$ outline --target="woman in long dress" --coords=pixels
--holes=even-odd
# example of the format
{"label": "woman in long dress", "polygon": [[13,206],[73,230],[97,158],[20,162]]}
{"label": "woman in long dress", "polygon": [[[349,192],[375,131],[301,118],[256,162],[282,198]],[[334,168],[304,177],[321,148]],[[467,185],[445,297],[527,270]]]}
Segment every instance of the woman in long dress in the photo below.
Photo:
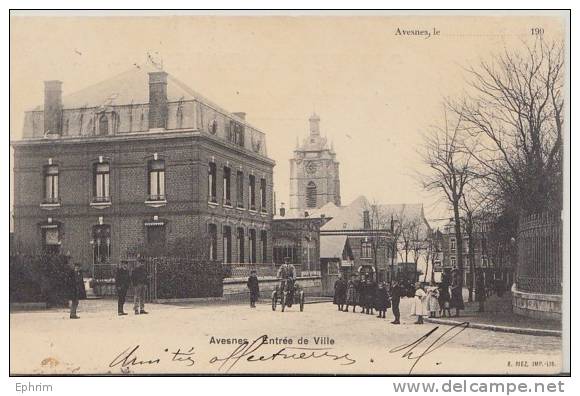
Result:
{"label": "woman in long dress", "polygon": [[346,300],[346,304],[344,312],[348,312],[348,306],[352,304],[353,310],[352,312],[356,312],[356,305],[359,304],[359,287],[357,277],[353,274],[347,285]]}
{"label": "woman in long dress", "polygon": [[417,282],[416,284],[416,288],[414,300],[412,307],[412,315],[417,316],[415,324],[423,324],[423,316],[428,315],[428,296],[423,287],[421,283]]}

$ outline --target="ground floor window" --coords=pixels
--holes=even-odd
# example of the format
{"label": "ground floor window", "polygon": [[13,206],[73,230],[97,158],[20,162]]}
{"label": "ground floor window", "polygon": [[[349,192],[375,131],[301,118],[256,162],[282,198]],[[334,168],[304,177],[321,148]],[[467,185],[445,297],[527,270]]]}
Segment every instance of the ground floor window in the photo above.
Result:
{"label": "ground floor window", "polygon": [[53,225],[49,226],[42,227],[43,249],[44,252],[50,254],[56,254],[60,253],[61,242],[60,239],[60,231],[58,225]]}
{"label": "ground floor window", "polygon": [[240,228],[237,229],[238,252],[238,262],[240,263],[244,263],[245,261],[245,246],[244,233],[244,229],[240,227]]}
{"label": "ground floor window", "polygon": [[274,263],[280,264],[285,262],[285,259],[288,259],[288,263],[297,264],[301,262],[300,255],[300,251],[298,247],[291,245],[284,245],[280,246],[275,246],[273,250],[273,257]]}
{"label": "ground floor window", "polygon": [[164,224],[157,223],[154,225],[148,225],[146,228],[146,249],[151,255],[155,256],[159,256],[164,254],[166,249],[166,232]]}
{"label": "ground floor window", "polygon": [[231,227],[227,226],[223,226],[223,252],[224,262],[227,263],[231,263],[232,259],[232,252],[231,241],[232,237],[231,232]]}
{"label": "ground floor window", "polygon": [[217,260],[217,226],[214,224],[210,224],[208,225],[209,247],[209,259],[212,260]]}
{"label": "ground floor window", "polygon": [[249,255],[249,259],[250,263],[256,263],[256,230],[254,229],[250,229],[249,232],[249,246],[250,250]]}
{"label": "ground floor window", "polygon": [[261,231],[260,239],[261,239],[262,256],[261,257],[263,263],[267,262],[268,254],[267,232],[268,231]]}
{"label": "ground floor window", "polygon": [[111,230],[109,225],[97,225],[93,227],[92,233],[93,257],[93,264],[99,264],[110,263],[111,251]]}

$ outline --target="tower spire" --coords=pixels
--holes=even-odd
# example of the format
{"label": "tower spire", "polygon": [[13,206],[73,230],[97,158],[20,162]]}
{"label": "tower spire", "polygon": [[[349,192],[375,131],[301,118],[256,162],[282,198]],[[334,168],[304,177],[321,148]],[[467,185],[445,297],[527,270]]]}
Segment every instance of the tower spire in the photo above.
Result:
{"label": "tower spire", "polygon": [[320,134],[319,124],[320,122],[320,117],[315,113],[313,113],[309,119],[310,127],[310,135],[313,136],[319,136]]}

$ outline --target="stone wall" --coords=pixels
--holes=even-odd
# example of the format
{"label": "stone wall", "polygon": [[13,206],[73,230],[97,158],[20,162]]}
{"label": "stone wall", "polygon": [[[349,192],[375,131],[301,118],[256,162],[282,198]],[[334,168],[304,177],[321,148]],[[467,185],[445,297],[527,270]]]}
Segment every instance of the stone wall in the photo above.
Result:
{"label": "stone wall", "polygon": [[[226,298],[240,299],[249,298],[249,291],[246,284],[247,279],[224,279],[223,288],[223,296]],[[321,295],[321,277],[301,277],[296,279],[305,292],[306,298],[313,295],[317,297]],[[280,282],[278,279],[259,279],[260,291],[260,297],[263,299],[269,299],[272,292]],[[95,290],[95,295],[104,297],[107,296],[116,296],[116,292],[113,279],[108,282],[101,282]],[[128,298],[131,298],[132,293],[129,289]]]}
{"label": "stone wall", "polygon": [[517,314],[539,319],[560,320],[562,319],[562,299],[561,295],[534,293],[525,292],[518,290],[515,284],[512,288],[512,298],[513,312]]}
{"label": "stone wall", "polygon": [[[242,298],[250,295],[246,284],[247,280],[225,279],[224,282],[224,297],[233,297],[238,296]],[[321,296],[321,277],[299,277],[296,281],[304,290],[306,298],[310,296]],[[264,299],[270,298],[272,292],[280,282],[280,279],[259,279],[260,291],[260,297]]]}

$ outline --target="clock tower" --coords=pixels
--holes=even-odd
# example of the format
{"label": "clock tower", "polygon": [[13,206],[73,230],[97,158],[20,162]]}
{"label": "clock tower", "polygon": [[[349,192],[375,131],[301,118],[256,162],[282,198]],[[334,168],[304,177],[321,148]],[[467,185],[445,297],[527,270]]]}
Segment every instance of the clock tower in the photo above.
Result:
{"label": "clock tower", "polygon": [[332,147],[328,147],[327,138],[320,135],[320,117],[313,113],[309,119],[310,129],[309,135],[303,140],[302,144],[297,144],[293,157],[290,161],[290,209],[306,211],[324,206],[327,202],[333,202],[337,207],[341,205],[340,192],[339,163],[336,159],[336,155]]}

